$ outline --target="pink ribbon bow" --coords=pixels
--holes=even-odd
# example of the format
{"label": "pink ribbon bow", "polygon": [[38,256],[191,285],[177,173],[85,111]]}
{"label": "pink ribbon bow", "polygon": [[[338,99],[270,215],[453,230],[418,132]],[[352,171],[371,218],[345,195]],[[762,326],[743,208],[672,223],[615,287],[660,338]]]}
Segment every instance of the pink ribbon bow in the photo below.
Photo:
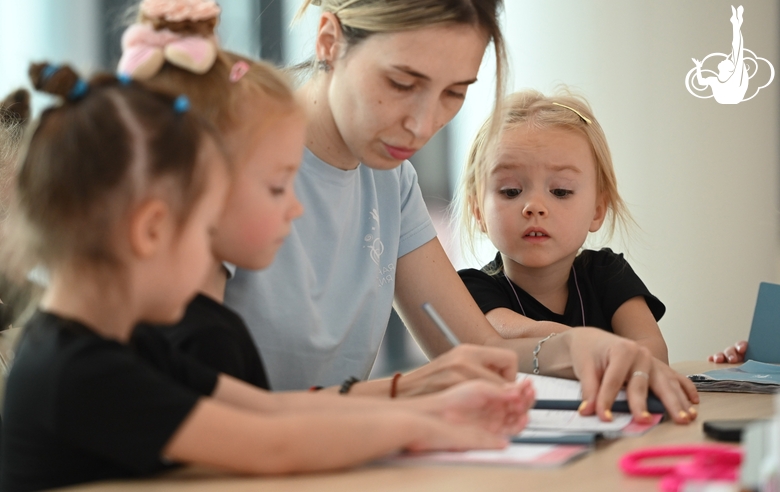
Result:
{"label": "pink ribbon bow", "polygon": [[123,53],[118,66],[118,72],[142,80],[151,78],[158,72],[166,61],[181,68],[197,74],[202,74],[208,71],[214,64],[217,54],[217,48],[215,39],[198,36],[183,36],[166,29],[157,31],[152,26],[144,24],[134,24],[127,29],[122,37],[122,43]]}

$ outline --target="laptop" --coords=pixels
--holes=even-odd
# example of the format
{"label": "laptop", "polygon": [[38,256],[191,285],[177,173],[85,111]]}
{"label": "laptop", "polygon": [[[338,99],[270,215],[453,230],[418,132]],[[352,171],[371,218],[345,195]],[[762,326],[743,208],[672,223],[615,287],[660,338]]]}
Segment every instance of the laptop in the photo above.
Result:
{"label": "laptop", "polygon": [[780,364],[780,285],[766,282],[762,282],[760,285],[746,351],[745,360],[752,360],[767,363]]}

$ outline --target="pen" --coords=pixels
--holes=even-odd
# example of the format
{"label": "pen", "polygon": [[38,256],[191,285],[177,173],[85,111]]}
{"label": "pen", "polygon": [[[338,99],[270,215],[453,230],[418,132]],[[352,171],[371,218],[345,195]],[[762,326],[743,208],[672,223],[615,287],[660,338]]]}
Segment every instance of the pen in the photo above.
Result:
{"label": "pen", "polygon": [[447,339],[453,347],[460,345],[460,341],[451,330],[430,303],[426,302],[421,307],[432,320]]}

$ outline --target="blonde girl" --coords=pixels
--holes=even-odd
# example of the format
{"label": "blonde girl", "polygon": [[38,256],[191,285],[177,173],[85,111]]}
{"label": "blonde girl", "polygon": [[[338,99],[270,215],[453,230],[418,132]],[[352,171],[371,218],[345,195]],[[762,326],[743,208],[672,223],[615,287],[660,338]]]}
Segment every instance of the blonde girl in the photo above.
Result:
{"label": "blonde girl", "polygon": [[343,468],[401,449],[495,448],[506,445],[504,435],[521,429],[532,397],[527,387],[464,386],[441,396],[389,404],[325,395],[272,395],[202,365],[179,353],[153,328],[134,328],[138,322],[173,323],[180,318],[188,301],[204,283],[212,263],[211,238],[220,218],[229,180],[220,140],[210,126],[193,113],[187,99],[150,92],[125,77],[99,76],[87,83],[68,68],[41,64],[30,68],[34,86],[63,98],[61,105],[46,109],[32,135],[17,176],[12,253],[22,251],[24,258],[11,258],[11,274],[25,273],[31,264],[46,266],[50,279],[37,312],[27,324],[7,385],[0,487],[6,491],[47,489],[98,480],[145,476],[178,463],[196,463],[243,473],[286,473]]}
{"label": "blonde girl", "polygon": [[499,250],[495,259],[481,270],[470,269],[459,272],[468,289],[493,326],[504,337],[545,337],[567,331],[572,327],[590,326],[599,328],[633,340],[645,347],[659,360],[667,363],[667,348],[657,323],[665,311],[664,305],[651,294],[622,256],[607,248],[598,251],[582,248],[585,240],[607,223],[611,233],[617,225],[626,226],[631,219],[618,191],[610,152],[602,129],[587,103],[581,98],[570,95],[547,97],[530,89],[507,97],[497,148],[491,149],[486,143],[490,120],[480,130],[470,151],[462,183],[463,225],[468,238],[484,233]]}
{"label": "blonde girl", "polygon": [[[580,378],[586,390],[587,411],[609,419],[606,412],[620,387],[636,372],[646,373],[649,378],[630,378],[628,389],[636,416],[644,412],[643,396],[651,386],[679,422],[688,422],[691,401],[698,401],[693,387],[637,343],[596,330],[573,330],[546,342],[538,358],[532,356],[542,337],[505,339],[498,335],[476,305],[443,251],[426,210],[412,164],[407,160],[458,112],[489,45],[496,54],[499,71],[496,78],[500,96],[505,65],[503,39],[499,25],[500,0],[320,0],[321,13],[315,39],[315,71],[297,92],[308,117],[306,147],[294,188],[305,209],[271,266],[260,272],[240,268],[228,284],[225,303],[244,317],[263,356],[272,386],[279,389],[303,389],[313,385],[339,385],[348,375],[353,393],[387,394],[391,391],[392,381],[365,381],[375,360],[393,304],[420,346],[431,358],[444,354],[418,370],[393,379],[398,394],[407,395],[443,388],[463,379],[512,377],[515,370],[530,372],[536,359],[543,374]],[[465,344],[454,351],[419,307],[425,302],[433,304]],[[498,347],[515,352],[518,364],[507,371],[473,345]],[[303,1],[302,13],[315,2]]]}

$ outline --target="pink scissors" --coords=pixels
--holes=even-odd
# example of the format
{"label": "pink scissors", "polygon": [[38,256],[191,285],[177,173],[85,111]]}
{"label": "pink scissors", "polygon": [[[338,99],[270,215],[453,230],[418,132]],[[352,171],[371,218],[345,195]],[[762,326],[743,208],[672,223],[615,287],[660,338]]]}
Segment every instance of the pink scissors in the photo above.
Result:
{"label": "pink scissors", "polygon": [[[723,445],[704,444],[702,445],[672,446],[665,446],[639,449],[625,454],[619,461],[619,465],[622,471],[628,475],[635,476],[659,476],[663,477],[659,485],[660,490],[664,492],[678,492],[688,480],[706,481],[737,481],[739,469],[742,459],[742,453],[741,448]],[[656,458],[668,458],[670,457],[690,457],[690,460],[682,460],[675,463],[658,465],[644,464],[643,461]]]}

